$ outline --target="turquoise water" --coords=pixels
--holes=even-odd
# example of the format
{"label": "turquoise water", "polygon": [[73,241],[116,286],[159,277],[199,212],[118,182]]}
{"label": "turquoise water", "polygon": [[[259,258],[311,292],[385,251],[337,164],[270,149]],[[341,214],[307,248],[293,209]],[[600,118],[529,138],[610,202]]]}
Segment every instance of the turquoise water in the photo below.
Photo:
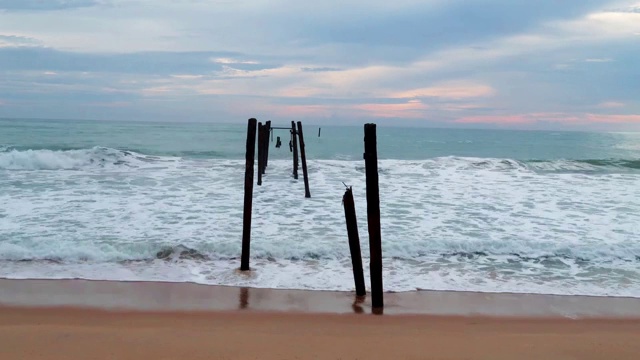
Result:
{"label": "turquoise water", "polygon": [[[54,120],[0,120],[0,145],[18,150],[39,149],[62,150],[83,149],[99,146],[132,151],[144,154],[204,158],[237,159],[244,158],[244,144],[246,140],[246,124],[206,124],[76,121]],[[450,156],[489,158],[506,158],[525,161],[569,159],[576,160],[640,160],[640,133],[611,133],[475,130],[379,127],[379,155],[381,159],[411,160]],[[305,127],[306,140],[309,144],[309,157],[316,159],[329,159],[360,160],[363,135],[361,127],[330,127],[322,126],[321,137],[317,137],[318,125]],[[287,130],[274,130],[274,136],[280,136],[284,140],[282,151],[271,151],[274,158],[289,158],[290,154],[284,151],[290,135]],[[273,126],[286,127],[287,123],[277,124]],[[633,167],[640,168],[637,162]]]}
{"label": "turquoise water", "polygon": [[[318,137],[318,126],[304,125],[312,198],[305,199],[301,180],[292,179],[288,130],[273,131],[284,143],[278,150],[271,142],[269,166],[263,186],[255,188],[251,277],[236,273],[240,249],[246,124],[204,124],[0,119],[0,277],[73,278],[174,281],[265,287],[351,290],[352,283],[341,199],[344,182],[354,186],[365,260],[368,253],[366,229],[362,127],[322,127],[322,137]],[[626,296],[640,296],[640,134],[399,128],[378,126],[378,134],[385,283],[386,290],[434,289]]]}

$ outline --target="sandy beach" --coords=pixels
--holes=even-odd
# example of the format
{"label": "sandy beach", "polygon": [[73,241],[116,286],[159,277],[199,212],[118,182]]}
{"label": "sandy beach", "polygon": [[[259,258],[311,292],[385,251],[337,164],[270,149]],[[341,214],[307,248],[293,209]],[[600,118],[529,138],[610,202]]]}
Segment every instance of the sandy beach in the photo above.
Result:
{"label": "sandy beach", "polygon": [[33,309],[1,308],[0,313],[0,359],[247,359],[604,359],[636,359],[640,351],[640,323],[631,320],[510,319],[471,317],[390,316],[228,312],[137,312],[72,309]]}
{"label": "sandy beach", "polygon": [[373,315],[367,300],[355,301],[350,293],[238,288],[165,283],[138,283],[74,280],[0,280],[0,359],[301,359],[636,359],[640,351],[640,301],[636,299],[533,295],[426,292],[387,294],[389,302],[384,315]]}

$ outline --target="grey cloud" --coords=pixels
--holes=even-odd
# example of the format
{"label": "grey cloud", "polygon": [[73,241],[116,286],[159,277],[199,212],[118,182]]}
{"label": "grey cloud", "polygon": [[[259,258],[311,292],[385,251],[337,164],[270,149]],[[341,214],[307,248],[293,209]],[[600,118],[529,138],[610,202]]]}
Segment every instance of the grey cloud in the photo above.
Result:
{"label": "grey cloud", "polygon": [[74,8],[88,7],[105,4],[106,0],[0,0],[0,10],[17,11],[36,11],[59,10]]}
{"label": "grey cloud", "polygon": [[[251,111],[250,101],[275,107],[296,105],[335,108],[336,122],[350,121],[340,111],[359,104],[387,104],[406,103],[407,99],[378,98],[371,95],[395,89],[409,90],[460,80],[490,86],[496,90],[495,97],[456,100],[435,98],[420,99],[428,106],[423,124],[438,122],[446,126],[470,126],[446,122],[462,116],[547,112],[580,113],[604,101],[624,101],[627,111],[640,112],[637,96],[640,92],[640,68],[636,65],[640,49],[627,39],[604,42],[568,42],[552,50],[516,52],[510,55],[456,61],[451,65],[419,73],[399,71],[397,76],[382,76],[379,81],[347,70],[359,67],[393,65],[400,70],[418,60],[446,62],[435,55],[451,49],[470,49],[492,51],[504,37],[543,33],[548,21],[577,19],[602,5],[603,1],[560,2],[556,0],[486,0],[475,2],[453,0],[429,7],[416,1],[414,8],[397,7],[383,13],[346,6],[333,14],[291,9],[284,4],[277,9],[267,7],[226,13],[223,19],[207,5],[189,8],[190,0],[182,0],[180,5],[164,0],[151,9],[153,2],[126,2],[132,6],[114,7],[103,15],[102,8],[86,11],[104,23],[127,16],[133,25],[121,33],[146,35],[147,26],[176,26],[175,31],[157,31],[161,36],[157,49],[207,49],[197,52],[89,53],[70,52],[41,47],[36,39],[0,35],[0,43],[17,45],[0,49],[0,97],[7,105],[0,108],[0,114],[56,114],[61,117],[98,116],[122,119],[211,119],[211,113],[238,112],[230,104]],[[316,87],[324,90],[341,87],[339,71],[344,71],[347,84],[361,81],[377,91],[355,91],[344,97],[300,96],[288,97],[278,90],[290,87]],[[99,1],[0,1],[0,10],[50,10],[104,4]],[[7,13],[17,24],[22,16],[64,23],[64,16],[75,17],[75,12],[53,14]],[[204,95],[197,90],[212,84],[239,90],[233,95]],[[288,65],[306,73],[297,78],[294,70],[280,77],[259,71]],[[131,103],[130,107],[91,111],[91,103]],[[43,22],[37,32],[17,27],[13,33],[47,33],[48,39],[54,35]],[[82,23],[70,30],[63,28],[59,34],[82,36]],[[96,26],[86,33],[111,30]],[[126,40],[113,43],[116,51]],[[306,79],[319,79],[323,81],[305,83]],[[596,64],[607,59],[616,59],[610,63]],[[238,51],[208,51],[227,48]],[[216,63],[217,57],[231,60]],[[223,20],[224,26],[217,26],[216,20]],[[158,94],[146,91],[158,88]],[[245,88],[235,82],[247,83]],[[19,108],[13,104],[30,105]],[[163,94],[162,87],[171,89]],[[317,92],[332,95],[331,91]]]}
{"label": "grey cloud", "polygon": [[301,70],[305,72],[321,72],[338,71],[343,70],[339,68],[329,67],[302,67]]}
{"label": "grey cloud", "polygon": [[602,0],[588,0],[577,2],[559,2],[555,0],[522,1],[498,0],[475,2],[452,0],[446,6],[434,7],[427,4],[408,9],[375,14],[370,14],[363,8],[350,14],[337,14],[338,21],[332,21],[329,26],[326,19],[309,14],[297,15],[284,22],[292,25],[289,31],[310,43],[333,43],[364,44],[371,46],[418,47],[427,50],[472,43],[496,36],[502,36],[527,31],[537,26],[543,21],[557,20],[578,16],[602,5]]}
{"label": "grey cloud", "polygon": [[12,35],[0,35],[0,43],[5,43],[11,46],[42,46],[42,42],[37,39],[29,37]]}
{"label": "grey cloud", "polygon": [[[210,61],[210,57],[226,57],[243,56],[243,54],[228,52],[148,52],[125,54],[94,54],[67,52],[44,48],[0,48],[0,69],[16,71],[59,71],[124,73],[161,75],[180,74],[204,74],[223,70],[224,64],[218,64]],[[279,67],[277,63],[264,62],[259,64],[231,64],[234,69],[249,71]]]}

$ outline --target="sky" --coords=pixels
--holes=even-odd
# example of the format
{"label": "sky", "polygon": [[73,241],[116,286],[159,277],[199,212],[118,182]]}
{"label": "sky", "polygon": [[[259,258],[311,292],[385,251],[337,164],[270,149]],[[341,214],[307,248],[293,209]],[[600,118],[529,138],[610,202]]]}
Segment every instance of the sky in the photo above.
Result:
{"label": "sky", "polygon": [[419,126],[608,131],[640,131],[640,1],[586,0],[326,0],[322,1],[268,0],[0,0],[0,118],[49,118],[142,121],[205,121],[244,122],[250,117],[282,121],[299,120],[322,124],[358,124],[364,121],[403,126]]}

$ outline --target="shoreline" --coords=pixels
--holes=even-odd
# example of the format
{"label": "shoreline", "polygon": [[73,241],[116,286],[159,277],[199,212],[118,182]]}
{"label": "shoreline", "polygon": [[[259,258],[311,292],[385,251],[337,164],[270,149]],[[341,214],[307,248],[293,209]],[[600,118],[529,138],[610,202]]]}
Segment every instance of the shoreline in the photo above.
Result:
{"label": "shoreline", "polygon": [[[147,312],[227,312],[231,311],[323,314],[373,314],[369,295],[358,299],[353,292],[309,290],[292,290],[209,285],[190,283],[84,280],[0,279],[0,307],[11,308],[73,308]],[[419,290],[412,292],[385,292],[384,315],[464,316],[530,318],[610,319],[640,319],[640,298],[556,295]]]}

